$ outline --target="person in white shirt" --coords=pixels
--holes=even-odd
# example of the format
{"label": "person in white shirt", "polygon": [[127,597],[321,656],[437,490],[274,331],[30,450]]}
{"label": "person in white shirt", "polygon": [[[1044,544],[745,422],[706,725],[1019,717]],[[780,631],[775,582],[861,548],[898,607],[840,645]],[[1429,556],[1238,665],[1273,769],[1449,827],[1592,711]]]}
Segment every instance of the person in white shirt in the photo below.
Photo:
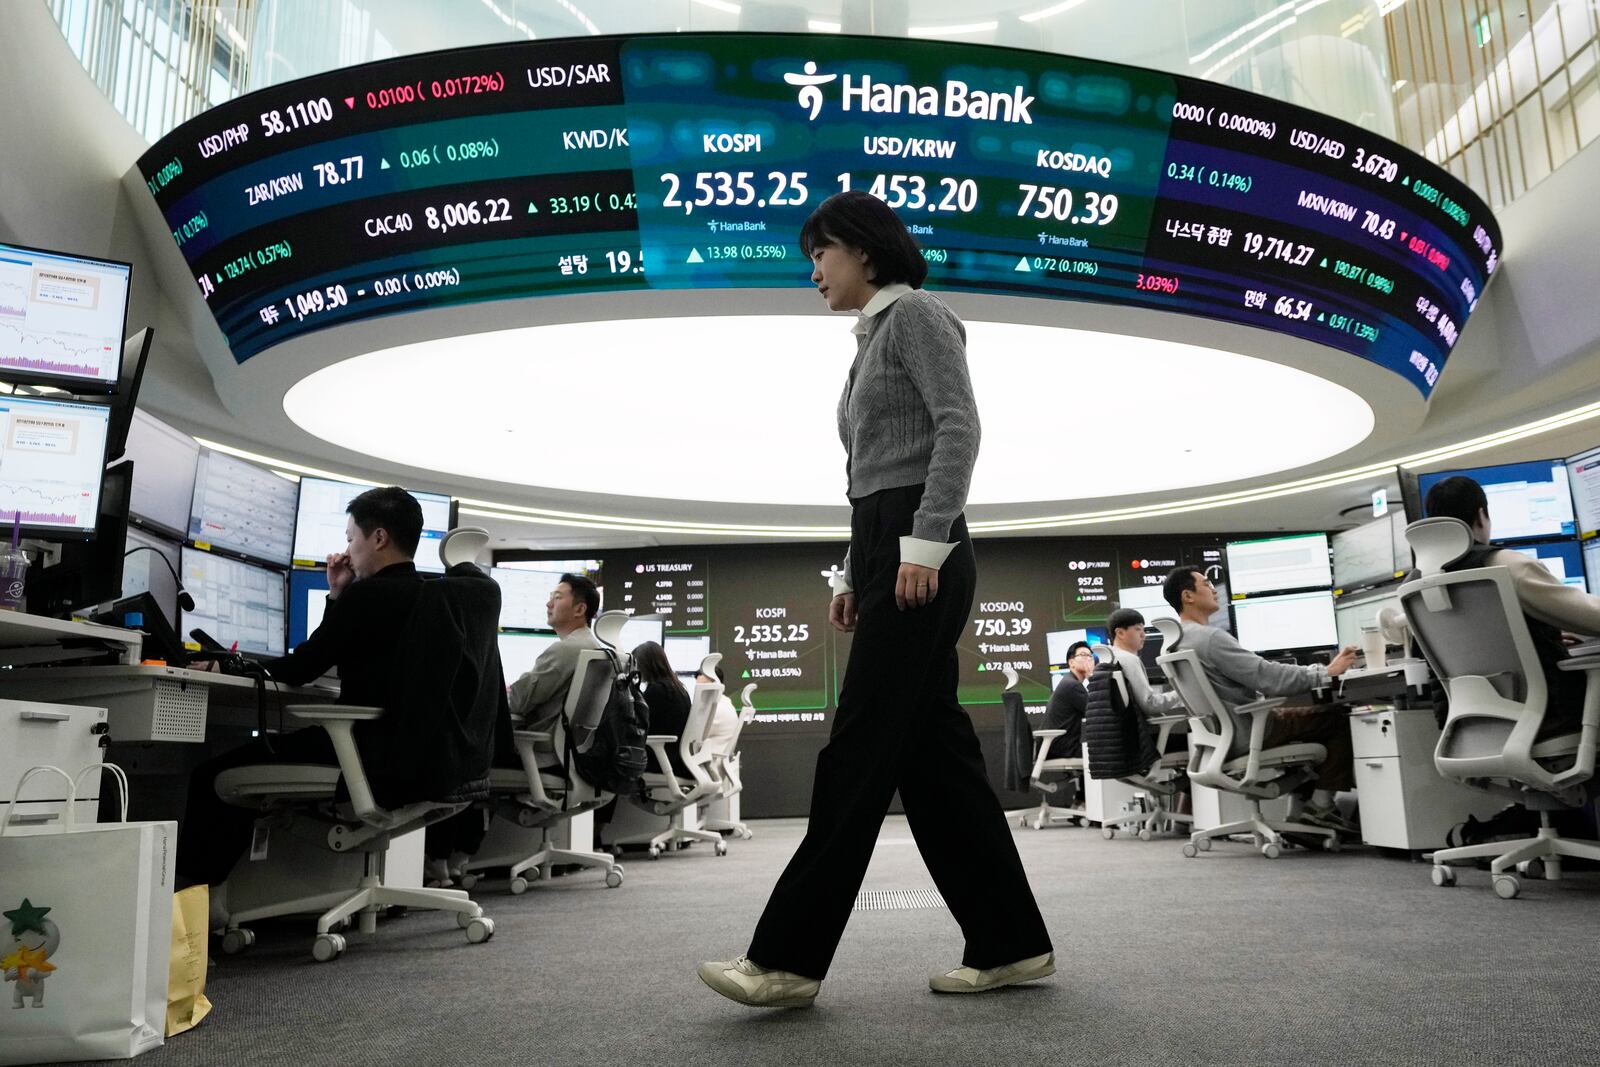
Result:
{"label": "person in white shirt", "polygon": [[1134,609],[1122,608],[1112,613],[1107,620],[1107,631],[1116,660],[1126,679],[1134,702],[1147,717],[1163,716],[1183,711],[1183,704],[1175,691],[1156,693],[1151,685],[1139,654],[1146,641],[1146,628],[1144,616]]}

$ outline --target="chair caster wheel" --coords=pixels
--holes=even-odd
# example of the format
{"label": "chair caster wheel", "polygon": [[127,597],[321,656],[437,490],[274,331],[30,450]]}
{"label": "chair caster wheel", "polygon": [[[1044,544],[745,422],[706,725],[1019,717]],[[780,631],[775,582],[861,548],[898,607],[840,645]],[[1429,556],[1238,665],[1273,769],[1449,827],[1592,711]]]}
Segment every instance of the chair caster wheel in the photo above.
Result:
{"label": "chair caster wheel", "polygon": [[1199,855],[1199,850],[1196,846],[1196,844],[1191,842],[1184,845],[1182,849],[1183,855],[1188,858],[1195,858]]}
{"label": "chair caster wheel", "polygon": [[465,927],[468,943],[478,944],[489,940],[493,935],[495,928],[494,920],[486,916],[478,916],[470,919]]}
{"label": "chair caster wheel", "polygon": [[1516,876],[1507,874],[1498,874],[1493,876],[1493,887],[1497,896],[1507,900],[1516,898],[1520,892],[1520,881]]}
{"label": "chair caster wheel", "polygon": [[655,845],[650,846],[648,851],[649,857],[653,860],[658,860],[662,854],[662,847]]}
{"label": "chair caster wheel", "polygon": [[605,879],[605,883],[608,888],[618,888],[623,884],[624,876],[621,867],[614,867],[607,872]]}
{"label": "chair caster wheel", "polygon": [[1264,857],[1268,859],[1277,859],[1281,854],[1281,849],[1279,845],[1272,842],[1268,842],[1261,847],[1261,852]]}
{"label": "chair caster wheel", "polygon": [[252,930],[241,928],[233,928],[226,931],[222,937],[221,946],[224,955],[237,955],[255,943],[255,936]]}
{"label": "chair caster wheel", "polygon": [[728,851],[728,847],[725,841],[717,841],[714,846],[715,855],[720,857],[726,855]]}
{"label": "chair caster wheel", "polygon": [[1535,879],[1544,879],[1546,875],[1546,867],[1545,862],[1541,857],[1520,862],[1517,866],[1519,873],[1526,878]]}
{"label": "chair caster wheel", "polygon": [[1436,887],[1444,887],[1455,886],[1457,879],[1455,871],[1451,867],[1436,864],[1431,871],[1431,880]]}
{"label": "chair caster wheel", "polygon": [[466,929],[475,916],[464,912],[455,912],[455,920],[459,928]]}
{"label": "chair caster wheel", "polygon": [[1138,836],[1141,841],[1148,842],[1153,839],[1153,832],[1147,828],[1139,830]]}
{"label": "chair caster wheel", "polygon": [[754,835],[752,830],[744,829],[739,833],[739,837],[744,840],[748,840],[753,839]]}
{"label": "chair caster wheel", "polygon": [[1113,840],[1116,835],[1116,828],[1109,826],[1104,826],[1101,830],[1102,837],[1107,840]]}
{"label": "chair caster wheel", "polygon": [[1212,840],[1209,838],[1201,838],[1196,844],[1200,851],[1210,851],[1212,847]]}
{"label": "chair caster wheel", "polygon": [[1342,851],[1342,842],[1339,837],[1335,836],[1326,839],[1323,846],[1324,851],[1332,853],[1336,853]]}
{"label": "chair caster wheel", "polygon": [[476,872],[470,872],[462,875],[460,879],[460,885],[462,889],[470,891],[478,884],[480,877]]}
{"label": "chair caster wheel", "polygon": [[346,949],[346,941],[342,935],[334,933],[318,934],[314,942],[313,949],[313,957],[318,962],[328,962],[338,957]]}
{"label": "chair caster wheel", "polygon": [[526,892],[529,887],[529,883],[528,879],[520,875],[510,879],[509,886],[510,892],[514,895],[520,895]]}

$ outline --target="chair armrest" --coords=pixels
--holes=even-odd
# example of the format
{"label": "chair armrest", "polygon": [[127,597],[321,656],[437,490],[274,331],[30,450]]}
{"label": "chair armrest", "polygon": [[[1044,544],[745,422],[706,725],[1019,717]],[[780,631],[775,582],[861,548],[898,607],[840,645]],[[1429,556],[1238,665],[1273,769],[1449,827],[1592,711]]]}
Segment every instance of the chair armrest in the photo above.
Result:
{"label": "chair armrest", "polygon": [[1063,735],[1067,732],[1063,729],[1044,729],[1033,731],[1033,737],[1037,740],[1052,740]]}
{"label": "chair armrest", "polygon": [[1573,657],[1557,662],[1558,669],[1565,671],[1589,671],[1600,669],[1600,654],[1577,657]]}
{"label": "chair armrest", "polygon": [[560,810],[560,805],[545,792],[535,749],[542,744],[548,750],[553,750],[554,735],[548,731],[513,730],[513,743],[522,766],[528,786],[528,796],[534,806],[544,811],[553,812]]}
{"label": "chair armrest", "polygon": [[1234,710],[1238,714],[1245,714],[1257,716],[1281,706],[1286,702],[1286,698],[1279,697],[1265,698],[1240,706]]}
{"label": "chair armrest", "polygon": [[1149,717],[1146,721],[1158,728],[1157,747],[1158,751],[1164,751],[1168,740],[1174,727],[1181,723],[1187,723],[1189,717],[1185,714],[1174,714]]}
{"label": "chair armrest", "polygon": [[355,723],[377,720],[386,713],[383,708],[334,705],[287,705],[284,709],[290,716],[324,728],[329,734],[356,816],[369,823],[381,822],[382,811],[375,802],[353,734]]}
{"label": "chair armrest", "polygon": [[[676,775],[670,761],[666,746],[678,740],[677,735],[647,735],[647,745],[655,756],[659,772],[665,776],[669,782],[675,782]],[[682,796],[682,791],[677,789],[674,784],[673,791]]]}
{"label": "chair armrest", "polygon": [[1251,724],[1249,746],[1245,772],[1241,780],[1242,784],[1253,785],[1260,779],[1260,755],[1264,747],[1265,735],[1271,711],[1285,703],[1285,698],[1266,698],[1239,707],[1235,713],[1247,714],[1251,716]]}
{"label": "chair armrest", "polygon": [[674,742],[678,740],[678,735],[647,735],[646,739],[648,744],[653,744],[659,742],[664,744]]}

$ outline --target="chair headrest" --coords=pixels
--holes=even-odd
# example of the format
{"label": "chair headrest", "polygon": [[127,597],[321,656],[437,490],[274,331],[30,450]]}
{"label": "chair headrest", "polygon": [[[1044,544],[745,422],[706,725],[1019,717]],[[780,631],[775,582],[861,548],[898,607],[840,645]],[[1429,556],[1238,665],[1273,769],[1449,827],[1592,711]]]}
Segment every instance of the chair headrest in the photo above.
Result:
{"label": "chair headrest", "polygon": [[1114,653],[1111,647],[1103,644],[1096,644],[1091,647],[1097,666],[1114,662],[1115,658]]}
{"label": "chair headrest", "polygon": [[474,563],[489,543],[490,537],[489,532],[483,527],[458,527],[449,531],[441,541],[439,551],[440,557],[447,569],[462,563]]}
{"label": "chair headrest", "polygon": [[1003,691],[1009,691],[1015,689],[1019,682],[1019,676],[1015,669],[1008,666],[1004,670],[1004,675],[1006,679],[1006,684]]}
{"label": "chair headrest", "polygon": [[1179,620],[1168,615],[1149,619],[1147,624],[1155,628],[1163,637],[1162,648],[1163,652],[1171,651],[1173,647],[1182,634],[1182,628]]}
{"label": "chair headrest", "polygon": [[606,645],[616,649],[623,629],[633,616],[624,611],[614,610],[603,612],[597,617],[593,627],[595,636]]}
{"label": "chair headrest", "polygon": [[740,700],[742,708],[753,707],[753,693],[758,689],[758,683],[751,682],[742,688]]}
{"label": "chair headrest", "polygon": [[1414,553],[1418,570],[1424,577],[1441,573],[1445,567],[1459,559],[1471,548],[1473,541],[1471,529],[1459,519],[1447,517],[1434,517],[1412,523],[1405,528],[1406,540]]}
{"label": "chair headrest", "polygon": [[724,656],[720,653],[710,653],[703,658],[698,669],[698,673],[713,679],[717,678],[716,670]]}

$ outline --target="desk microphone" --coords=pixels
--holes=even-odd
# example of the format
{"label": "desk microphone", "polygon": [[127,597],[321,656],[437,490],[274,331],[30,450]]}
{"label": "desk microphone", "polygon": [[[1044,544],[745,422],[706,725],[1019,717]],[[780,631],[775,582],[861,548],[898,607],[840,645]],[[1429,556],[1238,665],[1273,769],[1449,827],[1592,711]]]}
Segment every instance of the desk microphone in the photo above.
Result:
{"label": "desk microphone", "polygon": [[195,608],[195,603],[191,594],[186,591],[171,562],[166,556],[154,547],[147,545],[140,545],[124,553],[124,560],[138,552],[150,552],[156,555],[167,568],[174,579],[177,590],[177,596],[179,607],[186,612],[192,612]]}

